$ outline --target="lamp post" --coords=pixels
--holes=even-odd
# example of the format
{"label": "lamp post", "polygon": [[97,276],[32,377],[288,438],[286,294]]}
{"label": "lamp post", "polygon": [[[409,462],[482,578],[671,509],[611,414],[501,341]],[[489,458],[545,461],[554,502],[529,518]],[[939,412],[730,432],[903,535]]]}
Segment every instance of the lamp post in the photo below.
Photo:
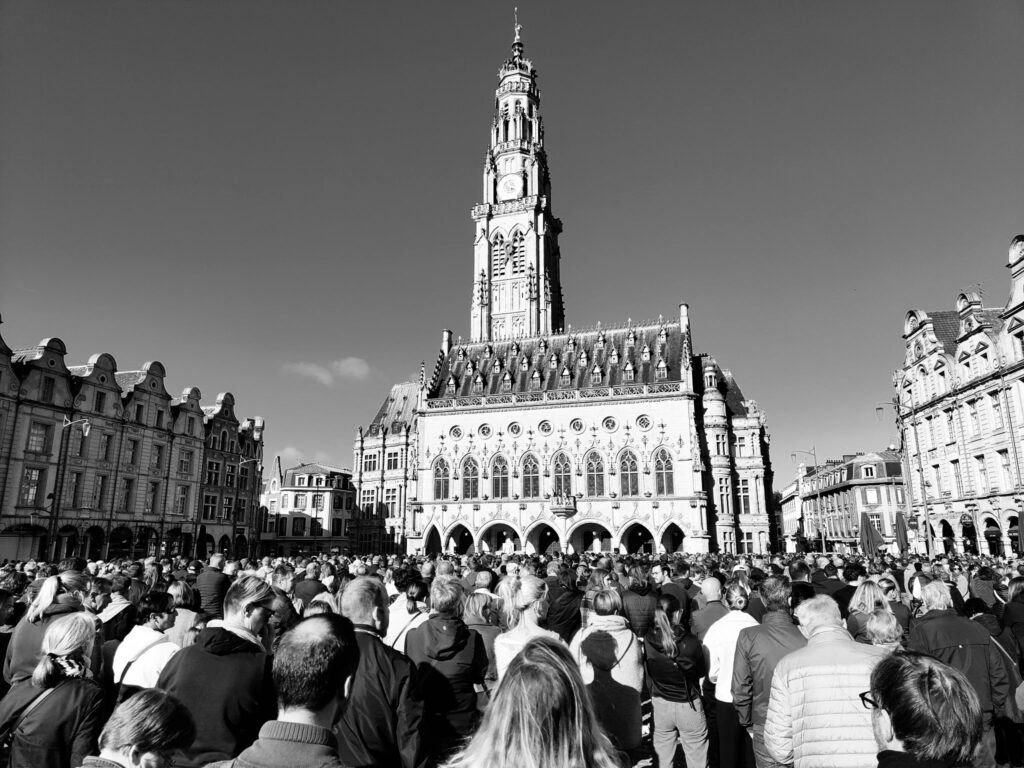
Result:
{"label": "lamp post", "polygon": [[52,501],[49,510],[49,517],[47,528],[49,540],[47,546],[49,559],[56,559],[58,525],[57,521],[60,510],[60,503],[63,493],[64,478],[66,471],[68,444],[66,438],[66,430],[71,426],[80,425],[83,436],[87,437],[90,431],[91,423],[88,419],[84,418],[72,420],[64,415],[61,431],[61,439],[58,451],[58,468]]}
{"label": "lamp post", "polygon": [[[900,402],[895,395],[892,401],[882,401],[876,404],[875,412],[877,417],[881,418],[886,406],[893,409],[900,438],[900,449],[905,479],[905,505],[909,516],[914,517],[913,499],[914,487],[906,436],[906,424]],[[914,431],[918,462],[919,480],[921,491],[921,513],[917,516],[919,521],[919,530],[923,531],[926,545],[926,552],[928,559],[932,559],[934,546],[932,534],[930,516],[925,489],[925,480],[922,463],[920,445],[917,434],[917,425],[914,421],[911,425]],[[923,525],[920,524],[923,518]]]}
{"label": "lamp post", "polygon": [[[822,552],[824,553],[826,546],[825,528],[820,518],[820,497],[816,491],[814,514],[816,530],[821,533],[822,543]],[[818,467],[818,463],[816,455],[816,449],[813,445],[810,450],[796,450],[791,453],[791,461],[796,462],[798,454],[808,455],[812,457],[813,465],[813,473],[816,478]],[[803,498],[802,487],[803,477],[798,478],[798,489],[800,490],[801,508],[801,518],[803,518]]]}

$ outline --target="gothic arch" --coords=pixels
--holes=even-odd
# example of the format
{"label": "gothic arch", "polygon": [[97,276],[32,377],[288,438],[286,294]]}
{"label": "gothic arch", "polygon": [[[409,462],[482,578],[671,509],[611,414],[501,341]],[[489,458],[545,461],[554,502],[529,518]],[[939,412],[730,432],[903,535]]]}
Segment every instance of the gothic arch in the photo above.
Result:
{"label": "gothic arch", "polygon": [[432,523],[424,530],[423,541],[423,547],[425,553],[432,554],[439,552],[442,546],[442,538],[437,526]]}
{"label": "gothic arch", "polygon": [[480,526],[476,533],[478,539],[482,538],[485,533],[490,529],[496,526],[505,526],[512,530],[517,538],[521,540],[524,538],[524,533],[513,521],[498,518],[487,522]]}

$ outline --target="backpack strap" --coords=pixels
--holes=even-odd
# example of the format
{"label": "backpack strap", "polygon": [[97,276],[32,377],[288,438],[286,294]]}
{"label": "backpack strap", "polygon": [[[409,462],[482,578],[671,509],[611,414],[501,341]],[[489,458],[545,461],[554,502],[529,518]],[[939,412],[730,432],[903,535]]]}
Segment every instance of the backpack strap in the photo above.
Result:
{"label": "backpack strap", "polygon": [[135,662],[139,660],[144,654],[157,645],[163,642],[166,639],[162,634],[160,638],[146,646],[131,660],[125,666],[117,682],[117,688],[121,687],[128,672]]}

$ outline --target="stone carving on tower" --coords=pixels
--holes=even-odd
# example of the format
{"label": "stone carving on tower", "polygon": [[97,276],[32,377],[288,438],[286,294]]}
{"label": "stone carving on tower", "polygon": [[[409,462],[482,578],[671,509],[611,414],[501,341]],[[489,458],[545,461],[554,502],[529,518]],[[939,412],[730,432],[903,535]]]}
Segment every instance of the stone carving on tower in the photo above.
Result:
{"label": "stone carving on tower", "polygon": [[564,321],[558,240],[562,223],[550,213],[551,192],[548,164],[543,142],[543,124],[539,109],[539,92],[536,82],[537,73],[529,59],[524,58],[518,25],[511,56],[500,68],[490,140],[483,173],[483,201],[471,210],[479,235],[474,246],[474,281],[479,287],[471,307],[472,342],[536,336],[560,331]]}

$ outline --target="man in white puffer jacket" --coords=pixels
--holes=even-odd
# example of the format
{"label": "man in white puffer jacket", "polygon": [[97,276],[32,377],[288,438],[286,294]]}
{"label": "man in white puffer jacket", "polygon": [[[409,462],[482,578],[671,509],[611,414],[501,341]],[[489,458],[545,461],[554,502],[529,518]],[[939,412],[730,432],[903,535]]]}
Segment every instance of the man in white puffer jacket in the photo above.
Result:
{"label": "man in white puffer jacket", "polygon": [[861,702],[859,694],[868,690],[873,667],[889,652],[877,647],[856,642],[843,626],[838,604],[830,596],[820,595],[800,603],[795,612],[802,633],[809,639],[806,646],[782,658],[773,674],[771,695],[764,730],[764,744],[771,757],[779,763],[797,768],[874,768],[877,764],[877,748],[872,729],[871,713]]}

